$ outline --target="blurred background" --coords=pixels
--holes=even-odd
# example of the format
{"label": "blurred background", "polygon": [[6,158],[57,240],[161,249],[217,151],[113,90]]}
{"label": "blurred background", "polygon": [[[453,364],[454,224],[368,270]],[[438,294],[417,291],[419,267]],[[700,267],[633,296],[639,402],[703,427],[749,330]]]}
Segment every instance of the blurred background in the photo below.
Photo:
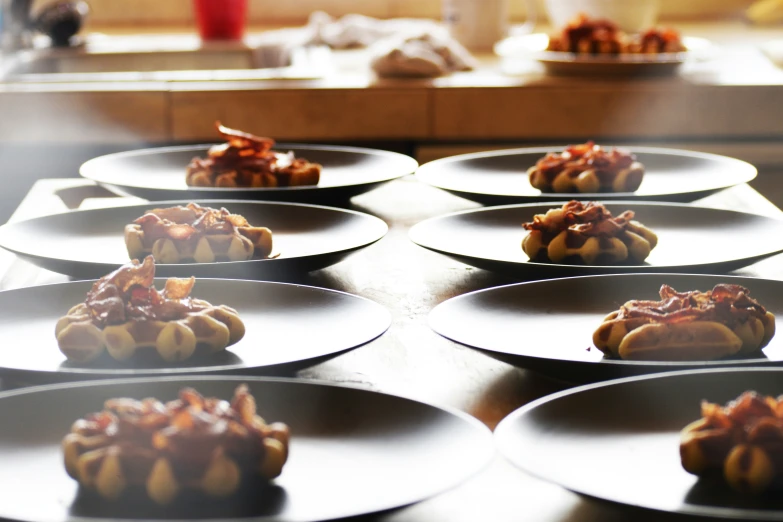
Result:
{"label": "blurred background", "polygon": [[[443,5],[442,0],[300,0],[285,2],[270,0],[249,0],[249,21],[256,24],[287,25],[304,23],[312,11],[323,10],[335,16],[357,13],[380,18],[409,17],[440,18]],[[132,25],[150,25],[187,24],[193,21],[192,0],[89,0],[94,12],[90,24]],[[752,0],[661,0],[661,19],[696,19],[732,17],[741,16],[745,8],[752,4]],[[526,13],[526,3],[521,0],[509,0],[509,15],[512,20],[524,21]],[[544,0],[537,0],[540,10],[544,12]],[[37,0],[35,4],[44,4],[46,0]]]}
{"label": "blurred background", "polygon": [[[783,162],[783,75],[777,64],[783,48],[779,40],[783,8],[778,0],[760,0],[752,17],[751,0],[659,0],[656,22],[711,43],[711,53],[664,77],[556,76],[532,59],[505,59],[494,52],[491,43],[509,35],[556,31],[547,15],[554,0],[533,0],[537,17],[531,20],[529,2],[518,0],[94,0],[88,2],[2,0],[3,49],[0,64],[0,159],[5,168],[0,204],[0,220],[4,222],[36,179],[77,176],[80,163],[96,155],[154,145],[215,142],[214,120],[282,141],[367,145],[407,153],[422,162],[457,153],[534,144],[564,144],[592,139],[613,143],[663,145],[721,153],[751,161],[763,170],[754,186],[780,205],[783,193],[774,173]],[[428,34],[470,22],[488,46],[458,37],[443,48],[403,48],[389,36],[406,33],[406,18],[429,19]],[[242,37],[199,39],[197,11],[240,13]],[[462,66],[440,71],[433,54],[446,52]],[[394,18],[402,25],[377,25]],[[641,0],[627,0],[626,5],[641,6]]]}

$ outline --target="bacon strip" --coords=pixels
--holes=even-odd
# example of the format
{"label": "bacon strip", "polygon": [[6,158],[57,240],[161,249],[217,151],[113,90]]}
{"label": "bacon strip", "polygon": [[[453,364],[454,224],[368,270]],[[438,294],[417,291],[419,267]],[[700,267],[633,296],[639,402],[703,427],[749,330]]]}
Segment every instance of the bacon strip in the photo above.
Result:
{"label": "bacon strip", "polygon": [[93,323],[101,327],[108,325],[121,324],[136,318],[167,321],[183,319],[190,313],[203,309],[191,300],[189,296],[195,282],[195,278],[185,279],[168,279],[164,292],[159,292],[154,286],[155,266],[152,256],[147,256],[142,263],[134,260],[95,282],[86,297],[85,304],[90,312]]}
{"label": "bacon strip", "polygon": [[[216,121],[215,124],[217,130],[226,140],[231,146],[241,149],[251,149],[256,152],[266,152],[272,149],[275,143],[274,139],[263,137],[259,137],[252,134],[223,126],[220,121]],[[247,153],[244,155],[252,155]]]}
{"label": "bacon strip", "polygon": [[725,406],[703,401],[701,407],[702,416],[707,422],[706,427],[734,430],[736,439],[745,439],[750,442],[758,443],[773,442],[779,444],[783,443],[783,396],[777,398],[761,395],[755,392],[747,391]]}
{"label": "bacon strip", "polygon": [[250,393],[246,385],[240,385],[236,389],[230,402],[219,398],[205,397],[192,388],[180,389],[179,398],[165,403],[152,398],[137,400],[126,398],[109,399],[105,402],[103,411],[90,414],[73,424],[82,435],[103,437],[106,447],[113,447],[116,452],[128,457],[141,454],[164,454],[174,465],[177,470],[199,471],[193,475],[198,476],[206,469],[214,451],[219,447],[234,457],[242,466],[248,466],[264,454],[263,442],[277,426],[269,426],[257,415],[255,399]]}
{"label": "bacon strip", "polygon": [[577,172],[583,172],[587,170],[594,169],[604,173],[616,173],[631,166],[636,159],[635,155],[627,151],[616,148],[609,150],[595,144],[592,140],[582,144],[569,146],[561,153],[551,152],[537,162],[536,166],[538,170],[550,177],[567,169]]}
{"label": "bacon strip", "polygon": [[156,209],[149,211],[133,222],[140,225],[145,236],[150,242],[166,236],[176,240],[186,240],[197,234],[234,234],[237,227],[248,226],[247,220],[241,216],[232,214],[225,208],[215,209],[208,207],[203,207],[193,202],[184,207],[174,207],[163,209]]}
{"label": "bacon strip", "polygon": [[527,230],[539,230],[543,232],[553,232],[567,229],[587,236],[616,237],[626,229],[629,222],[633,219],[634,215],[633,211],[626,211],[614,218],[604,205],[596,202],[591,202],[584,204],[574,199],[562,206],[563,216],[562,223],[550,223],[545,215],[535,215],[532,222],[523,223],[523,227]]}
{"label": "bacon strip", "polygon": [[696,321],[714,321],[729,325],[745,321],[750,317],[763,318],[766,313],[765,308],[749,296],[749,290],[739,285],[718,284],[712,290],[704,292],[697,291],[679,292],[667,285],[662,285],[660,291],[661,301],[634,300],[626,303],[621,307],[617,319],[646,318],[658,323],[665,323],[669,324]]}

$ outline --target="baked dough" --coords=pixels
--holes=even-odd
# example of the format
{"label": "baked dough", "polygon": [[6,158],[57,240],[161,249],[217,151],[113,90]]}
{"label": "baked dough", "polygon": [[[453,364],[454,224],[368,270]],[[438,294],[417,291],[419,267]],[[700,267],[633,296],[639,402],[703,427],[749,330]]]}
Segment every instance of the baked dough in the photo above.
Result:
{"label": "baked dough", "polygon": [[671,28],[651,28],[639,34],[629,35],[622,31],[613,21],[604,19],[591,19],[584,14],[579,14],[561,30],[559,35],[550,36],[547,51],[594,55],[634,55],[638,54],[653,55],[663,53],[679,53],[687,50],[682,41],[678,32]]}
{"label": "baked dough", "polygon": [[223,208],[219,210],[190,203],[188,205],[151,210],[125,227],[125,241],[130,259],[140,259],[152,254],[157,264],[184,263],[192,262],[205,263],[220,261],[243,261],[251,259],[261,259],[269,257],[273,248],[272,232],[268,228],[251,226],[246,219]]}
{"label": "baked dough", "polygon": [[66,472],[84,488],[93,491],[109,501],[119,499],[129,489],[142,488],[153,502],[162,505],[170,504],[185,490],[192,490],[211,498],[223,498],[237,493],[242,485],[257,478],[268,480],[280,475],[288,456],[290,434],[287,426],[282,423],[267,424],[256,412],[256,401],[244,384],[236,389],[231,403],[217,398],[205,398],[192,388],[181,389],[178,399],[166,403],[150,398],[139,401],[127,398],[106,400],[103,411],[91,414],[76,421],[62,443]]}
{"label": "baked dough", "polygon": [[315,185],[319,183],[322,166],[294,156],[293,152],[279,153],[271,150],[275,143],[272,139],[257,136],[222,126],[220,122],[216,122],[217,131],[228,142],[210,147],[207,158],[193,158],[186,171],[186,182],[188,186],[201,187],[236,188],[267,188]]}
{"label": "baked dough", "polygon": [[644,165],[637,161],[635,155],[617,148],[607,150],[590,141],[584,144],[570,146],[560,153],[549,153],[527,171],[530,183],[535,188],[543,192],[568,193],[632,192],[637,190],[642,182],[645,170]]}
{"label": "baked dough", "polygon": [[236,310],[224,305],[212,305],[206,301],[189,297],[196,280],[169,278],[162,293],[154,288],[155,264],[149,255],[141,265],[136,259],[97,281],[87,295],[85,301],[74,306],[56,324],[55,333],[59,348],[68,359],[82,363],[92,362],[106,352],[117,361],[128,361],[141,357],[173,362],[185,360],[192,356],[198,348],[211,353],[222,351],[242,338],[245,332],[245,327]]}
{"label": "baked dough", "polygon": [[593,334],[593,344],[608,356],[631,360],[686,361],[712,360],[737,355],[755,355],[770,342],[775,332],[775,316],[752,299],[748,290],[738,285],[720,284],[707,292],[693,291],[680,293],[667,285],[663,285],[660,290],[661,301],[628,301],[619,310],[608,314]]}
{"label": "baked dough", "polygon": [[783,396],[776,398],[747,391],[724,407],[703,400],[701,407],[702,417],[683,428],[680,439],[680,455],[683,468],[690,473],[699,476],[722,476],[733,489],[745,494],[760,494],[770,490],[779,490],[783,488],[783,469],[780,465],[783,460]]}
{"label": "baked dough", "polygon": [[522,241],[522,249],[533,261],[559,263],[581,263],[589,265],[600,265],[643,262],[657,244],[657,235],[640,223],[632,220],[634,213],[628,210],[615,218],[601,203],[590,202],[586,204],[572,200],[561,208],[548,210],[546,214],[535,215],[533,222],[524,223],[523,227],[530,232]]}

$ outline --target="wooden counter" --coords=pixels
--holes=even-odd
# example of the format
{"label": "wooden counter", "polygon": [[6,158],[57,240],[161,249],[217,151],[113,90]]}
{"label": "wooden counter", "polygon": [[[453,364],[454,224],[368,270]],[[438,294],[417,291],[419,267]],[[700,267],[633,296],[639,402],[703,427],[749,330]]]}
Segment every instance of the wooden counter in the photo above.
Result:
{"label": "wooden counter", "polygon": [[757,45],[775,37],[778,30],[754,28],[738,23],[682,25],[683,34],[706,37],[721,46],[713,60],[686,64],[678,75],[669,78],[611,79],[549,77],[533,62],[516,68],[514,75],[504,74],[496,57],[481,56],[481,69],[434,80],[376,80],[368,70],[364,52],[335,52],[335,69],[324,78],[313,80],[163,81],[56,83],[0,83],[0,110],[6,116],[0,124],[0,142],[123,143],[214,140],[212,122],[219,117],[234,126],[286,140],[308,141],[405,140],[420,143],[478,143],[491,140],[507,142],[556,141],[588,138],[654,142],[683,140],[728,143],[752,140],[775,148],[783,137],[783,72],[763,54]]}

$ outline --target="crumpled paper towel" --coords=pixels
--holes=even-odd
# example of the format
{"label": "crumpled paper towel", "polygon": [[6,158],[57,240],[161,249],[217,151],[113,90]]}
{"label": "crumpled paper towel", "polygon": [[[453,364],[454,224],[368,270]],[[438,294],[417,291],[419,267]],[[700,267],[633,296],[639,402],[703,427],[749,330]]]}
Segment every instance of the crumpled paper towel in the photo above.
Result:
{"label": "crumpled paper towel", "polygon": [[434,20],[401,18],[395,19],[383,20],[357,14],[346,15],[339,19],[334,18],[322,11],[316,11],[311,14],[306,28],[311,32],[311,43],[327,45],[333,49],[365,48],[383,39],[393,37],[420,35],[426,33],[446,32],[445,28]]}
{"label": "crumpled paper towel", "polygon": [[379,77],[410,77],[427,78],[438,77],[456,71],[467,71],[475,68],[474,59],[466,49],[450,37],[444,38],[428,33],[417,36],[387,39],[374,44],[371,50],[371,67]]}
{"label": "crumpled paper towel", "polygon": [[476,67],[475,60],[465,48],[449,35],[448,30],[441,24],[432,20],[402,18],[382,20],[356,14],[346,15],[339,19],[334,19],[326,13],[318,11],[311,14],[307,27],[311,34],[309,44],[326,45],[335,49],[369,48],[371,66],[377,75],[383,77],[437,77],[456,71],[466,71]]}

